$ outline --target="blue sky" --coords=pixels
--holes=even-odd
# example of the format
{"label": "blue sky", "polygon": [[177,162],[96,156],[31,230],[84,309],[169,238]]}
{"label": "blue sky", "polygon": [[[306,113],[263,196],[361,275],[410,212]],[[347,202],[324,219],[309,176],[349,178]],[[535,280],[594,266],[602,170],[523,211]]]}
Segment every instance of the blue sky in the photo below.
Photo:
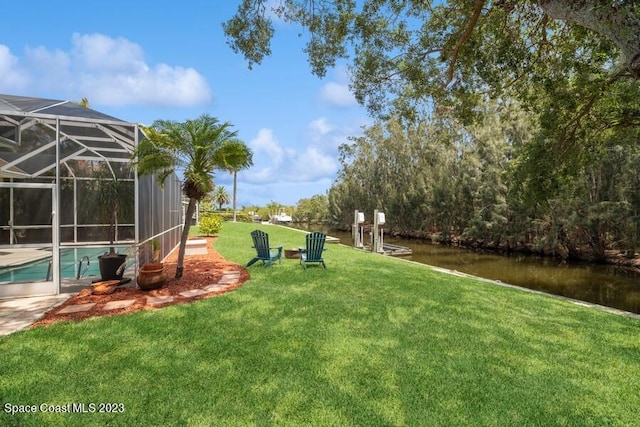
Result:
{"label": "blue sky", "polygon": [[[70,0],[56,3],[34,0],[26,7],[17,3],[4,8],[0,44],[0,93],[77,101],[86,96],[92,108],[130,122],[149,124],[157,119],[184,121],[206,113],[232,123],[240,138],[254,150],[254,166],[238,175],[238,205],[264,205],[272,201],[292,205],[302,198],[326,193],[338,171],[338,146],[362,132],[362,126],[371,122],[365,111],[348,91],[348,73],[345,64],[337,65],[323,80],[312,75],[303,49],[307,36],[292,24],[276,22],[276,37],[272,42],[272,56],[250,70],[242,56],[234,53],[227,44],[220,24],[234,15],[238,1],[191,1],[154,3],[130,1],[91,2]],[[216,183],[232,191],[231,176],[223,172],[216,172]]]}

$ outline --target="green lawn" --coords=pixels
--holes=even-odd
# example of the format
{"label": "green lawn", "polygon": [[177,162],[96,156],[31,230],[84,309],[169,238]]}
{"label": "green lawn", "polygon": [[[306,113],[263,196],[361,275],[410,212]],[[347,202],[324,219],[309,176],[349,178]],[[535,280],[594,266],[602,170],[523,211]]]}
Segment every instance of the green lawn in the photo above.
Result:
{"label": "green lawn", "polygon": [[[249,269],[252,279],[236,291],[191,304],[24,331],[0,339],[0,425],[194,425],[201,426],[288,425],[321,426],[468,425],[523,426],[588,425],[638,425],[640,394],[640,320],[580,306],[567,301],[432,271],[428,267],[331,244],[325,254],[328,270],[313,266],[304,271],[294,259],[266,268],[256,265]],[[254,256],[249,232],[258,227],[270,232],[271,243],[295,248],[305,241],[302,233],[274,226],[226,222],[215,247],[228,259],[244,264]],[[125,413],[36,413],[9,415],[5,410],[10,405],[42,405],[123,403]]]}

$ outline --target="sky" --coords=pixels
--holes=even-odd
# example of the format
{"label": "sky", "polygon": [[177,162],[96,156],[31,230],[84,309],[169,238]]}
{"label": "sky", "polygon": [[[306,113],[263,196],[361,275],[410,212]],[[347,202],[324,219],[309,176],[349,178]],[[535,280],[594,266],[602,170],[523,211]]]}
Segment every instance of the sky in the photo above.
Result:
{"label": "sky", "polygon": [[[295,25],[275,20],[276,34],[271,46],[273,54],[251,70],[243,56],[232,51],[220,25],[234,15],[239,1],[234,0],[165,2],[129,1],[92,2],[69,0],[55,3],[31,0],[28,7],[16,2],[3,8],[3,25],[0,31],[0,93],[4,94],[76,101],[86,97],[93,109],[126,121],[149,125],[156,119],[182,121],[207,114],[232,124],[240,139],[252,149],[254,166],[238,174],[238,206],[263,206],[271,202],[294,206],[300,199],[327,193],[339,170],[338,147],[351,137],[361,135],[363,126],[372,123],[365,110],[358,104],[348,88],[349,77],[346,64],[342,63],[329,70],[323,80],[313,75],[303,49],[308,36]],[[232,193],[232,176],[217,170],[214,181]]]}

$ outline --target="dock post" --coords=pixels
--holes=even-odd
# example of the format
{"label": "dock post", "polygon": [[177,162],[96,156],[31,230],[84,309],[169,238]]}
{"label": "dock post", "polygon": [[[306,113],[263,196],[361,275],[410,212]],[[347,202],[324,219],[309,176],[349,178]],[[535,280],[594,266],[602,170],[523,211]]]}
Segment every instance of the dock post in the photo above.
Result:
{"label": "dock post", "polygon": [[363,228],[361,224],[364,223],[364,213],[354,210],[354,222],[352,226],[352,234],[354,245],[354,247],[359,248],[363,248]]}
{"label": "dock post", "polygon": [[372,243],[371,248],[372,252],[380,253],[384,253],[383,238],[383,227],[382,227],[385,223],[385,215],[383,212],[379,212],[376,208],[374,211],[374,223],[372,233]]}

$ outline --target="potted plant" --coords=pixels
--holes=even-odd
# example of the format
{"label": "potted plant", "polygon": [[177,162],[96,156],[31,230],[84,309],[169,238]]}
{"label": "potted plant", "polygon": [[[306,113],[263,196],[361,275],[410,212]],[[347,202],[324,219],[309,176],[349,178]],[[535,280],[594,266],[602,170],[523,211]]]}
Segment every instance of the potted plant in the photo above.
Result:
{"label": "potted plant", "polygon": [[123,205],[123,200],[131,194],[129,187],[126,182],[117,178],[116,174],[111,167],[106,166],[99,169],[94,175],[97,179],[96,184],[96,188],[97,204],[100,208],[104,218],[108,217],[109,224],[108,239],[111,247],[108,252],[98,257],[101,276],[102,281],[113,280],[121,280],[123,276],[126,265],[127,255],[116,252],[114,245],[117,241],[118,219],[118,215]]}
{"label": "potted plant", "polygon": [[161,288],[167,280],[168,276],[165,272],[163,263],[145,263],[139,270],[136,279],[138,286],[141,290],[147,291]]}
{"label": "potted plant", "polygon": [[147,291],[162,287],[168,278],[167,274],[164,271],[164,264],[160,260],[160,247],[158,239],[153,239],[148,243],[152,256],[152,262],[144,263],[138,271],[138,276],[135,278],[140,289]]}

